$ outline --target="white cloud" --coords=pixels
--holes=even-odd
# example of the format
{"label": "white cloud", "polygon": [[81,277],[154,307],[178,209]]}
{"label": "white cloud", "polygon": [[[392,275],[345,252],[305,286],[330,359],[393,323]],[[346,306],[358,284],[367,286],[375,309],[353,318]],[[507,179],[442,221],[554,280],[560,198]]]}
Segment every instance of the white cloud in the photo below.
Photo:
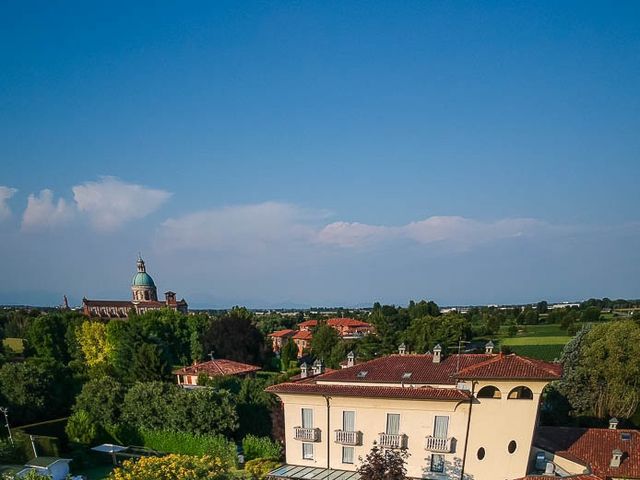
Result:
{"label": "white cloud", "polygon": [[11,216],[11,209],[7,203],[10,198],[17,192],[17,189],[5,186],[0,186],[0,221],[5,220]]}
{"label": "white cloud", "polygon": [[26,231],[40,230],[57,226],[68,222],[73,216],[73,210],[64,199],[60,198],[55,202],[53,196],[53,192],[48,189],[42,189],[39,194],[30,194],[28,198],[27,205],[23,215],[22,224],[22,229]]}
{"label": "white cloud", "polygon": [[545,232],[558,229],[540,220],[525,218],[503,219],[496,221],[481,221],[458,216],[433,216],[422,220],[416,221],[400,226],[378,226],[356,223],[335,222],[324,227],[318,234],[318,240],[323,243],[353,248],[367,246],[392,239],[413,241],[419,244],[436,244],[457,249],[467,249],[480,244],[503,239],[513,238]]}
{"label": "white cloud", "polygon": [[439,250],[467,250],[481,244],[506,239],[561,232],[568,227],[557,227],[535,219],[523,218],[503,219],[495,221],[483,221],[457,216],[434,216],[399,226],[377,225],[339,221],[327,224],[325,218],[288,203],[266,202],[259,204],[214,208],[166,220],[160,227],[156,245],[164,249],[193,249],[235,252],[286,252],[295,247],[309,251],[339,247],[345,249],[374,248],[382,243],[401,242],[437,246]]}
{"label": "white cloud", "polygon": [[158,209],[172,194],[166,191],[148,188],[137,184],[126,183],[114,177],[106,176],[95,182],[86,182],[72,188],[78,210],[88,215],[91,222],[96,230],[107,231],[115,230],[131,220],[142,218]]}
{"label": "white cloud", "polygon": [[231,249],[248,251],[263,250],[271,245],[310,240],[314,232],[305,222],[317,216],[314,212],[310,212],[290,204],[275,202],[266,202],[261,204],[220,207],[185,215],[181,217],[167,219],[160,227],[158,245],[162,248],[190,248],[210,250],[226,250]]}

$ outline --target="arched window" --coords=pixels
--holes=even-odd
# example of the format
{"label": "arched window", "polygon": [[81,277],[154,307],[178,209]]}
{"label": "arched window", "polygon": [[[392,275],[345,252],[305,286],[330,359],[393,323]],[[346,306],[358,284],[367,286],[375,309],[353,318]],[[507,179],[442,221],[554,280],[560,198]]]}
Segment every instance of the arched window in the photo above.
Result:
{"label": "arched window", "polygon": [[501,392],[497,387],[493,386],[487,386],[483,387],[478,391],[477,398],[489,398],[500,399],[501,397]]}
{"label": "arched window", "polygon": [[508,399],[529,399],[529,400],[533,399],[533,395],[532,390],[525,386],[518,386],[511,390],[508,396]]}

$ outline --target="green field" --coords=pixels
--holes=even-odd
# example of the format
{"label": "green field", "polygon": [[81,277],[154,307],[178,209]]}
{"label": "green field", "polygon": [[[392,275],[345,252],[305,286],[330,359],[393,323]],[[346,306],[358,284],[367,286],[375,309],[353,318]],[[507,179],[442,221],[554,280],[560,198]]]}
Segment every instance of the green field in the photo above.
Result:
{"label": "green field", "polygon": [[499,341],[501,345],[507,346],[515,353],[525,356],[542,360],[551,361],[559,357],[565,344],[571,339],[559,325],[555,324],[529,325],[520,327],[518,333],[512,337],[508,337],[508,327],[504,325],[501,329],[499,335]]}

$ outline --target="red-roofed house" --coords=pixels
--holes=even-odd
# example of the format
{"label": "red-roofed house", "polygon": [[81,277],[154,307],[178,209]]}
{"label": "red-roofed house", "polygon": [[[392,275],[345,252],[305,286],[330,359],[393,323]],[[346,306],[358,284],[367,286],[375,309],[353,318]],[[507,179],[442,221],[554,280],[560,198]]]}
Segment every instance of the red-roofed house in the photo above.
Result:
{"label": "red-roofed house", "polygon": [[197,379],[199,375],[207,375],[208,377],[227,376],[239,376],[243,377],[252,374],[262,369],[256,366],[225,359],[215,359],[209,361],[198,363],[188,366],[182,368],[173,372],[177,377],[178,385],[186,387],[193,387],[198,385]]}
{"label": "red-roofed house", "polygon": [[409,477],[439,480],[449,479],[498,480],[519,478],[527,474],[541,394],[548,382],[560,378],[562,372],[559,365],[514,355],[494,354],[490,345],[484,354],[465,354],[445,356],[437,345],[432,354],[418,355],[399,354],[379,358],[330,372],[309,374],[305,367],[299,378],[266,388],[270,392],[276,394],[284,404],[285,422],[286,466],[273,473],[278,478],[298,480],[308,474],[321,479],[325,473],[333,478],[351,478],[350,473],[355,472],[358,458],[364,458],[374,444],[386,448],[404,448],[408,451],[407,472]]}
{"label": "red-roofed house", "polygon": [[272,348],[274,353],[279,353],[283,346],[288,340],[290,338],[297,332],[291,329],[282,329],[284,330],[279,330],[272,333],[268,335],[272,342]]}
{"label": "red-roofed house", "polygon": [[[551,463],[553,471],[560,475],[586,475],[603,480],[626,479],[640,480],[640,431],[629,429],[617,429],[617,419],[612,419],[609,429],[601,428],[543,427],[538,428],[534,440],[534,451],[539,454],[544,455],[546,462]],[[531,476],[526,479],[532,479],[537,477]]]}
{"label": "red-roofed house", "polygon": [[[326,320],[326,324],[336,329],[342,338],[360,338],[373,332],[374,328],[372,325],[363,321],[351,318],[331,318]],[[311,332],[318,324],[318,320],[308,320],[298,324],[299,330]]]}

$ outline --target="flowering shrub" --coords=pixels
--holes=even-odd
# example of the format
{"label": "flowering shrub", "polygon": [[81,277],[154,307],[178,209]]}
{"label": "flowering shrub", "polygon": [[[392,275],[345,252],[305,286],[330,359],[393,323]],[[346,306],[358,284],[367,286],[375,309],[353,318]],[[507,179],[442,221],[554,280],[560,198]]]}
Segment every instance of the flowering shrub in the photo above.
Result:
{"label": "flowering shrub", "polygon": [[245,471],[250,475],[253,480],[264,480],[269,472],[275,469],[283,463],[269,459],[257,458],[246,462],[245,467]]}
{"label": "flowering shrub", "polygon": [[162,457],[143,457],[137,460],[126,460],[121,467],[115,469],[107,479],[111,480],[206,480],[225,479],[228,469],[223,461],[218,458],[207,456],[199,457],[173,454]]}

